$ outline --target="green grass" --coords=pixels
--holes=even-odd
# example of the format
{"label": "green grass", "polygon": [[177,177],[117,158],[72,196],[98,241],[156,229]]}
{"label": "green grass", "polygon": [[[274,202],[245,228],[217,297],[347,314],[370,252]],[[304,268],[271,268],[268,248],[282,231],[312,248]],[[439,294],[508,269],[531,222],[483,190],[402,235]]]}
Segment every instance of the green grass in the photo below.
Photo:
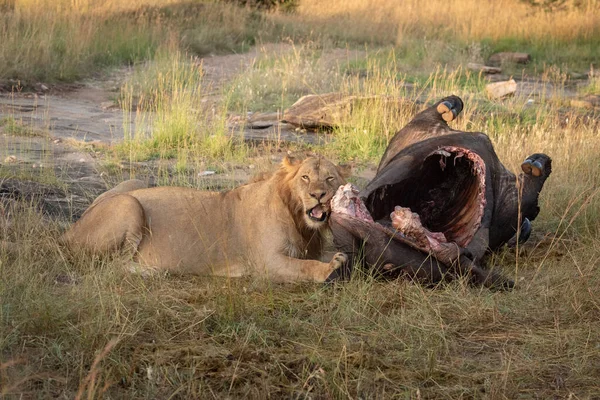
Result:
{"label": "green grass", "polygon": [[584,95],[600,95],[600,77],[598,76],[593,76],[588,80],[587,84],[586,84],[579,88],[579,92]]}
{"label": "green grass", "polygon": [[[130,81],[125,84],[121,90],[120,103],[125,111],[125,140],[114,147],[116,157],[136,161],[177,158],[180,169],[187,165],[188,154],[209,159],[242,159],[246,153],[246,148],[243,142],[236,140],[236,132],[229,129],[226,122],[227,117],[228,101],[225,97],[212,111],[201,101],[209,88],[205,88],[202,81],[202,66],[190,58],[179,54],[167,56],[166,54],[155,62],[139,68]],[[129,132],[129,121],[135,117],[135,132]],[[130,114],[130,109],[137,109],[138,113]]]}
{"label": "green grass", "polygon": [[22,121],[9,116],[9,117],[0,118],[0,127],[2,130],[2,132],[10,136],[34,137],[39,136],[44,136],[44,134],[31,126],[26,124]]}
{"label": "green grass", "polygon": [[322,50],[309,43],[305,45],[292,46],[279,52],[275,49],[272,53],[265,50],[259,56],[253,66],[241,74],[228,85],[227,92],[230,97],[230,107],[231,111],[242,113],[247,111],[258,112],[282,110],[290,106],[303,95],[328,92],[336,89],[336,85],[341,81],[341,75],[339,70],[333,68],[329,69],[321,62]]}
{"label": "green grass", "polygon": [[[558,66],[569,72],[585,73],[590,69],[590,65],[596,65],[599,60],[598,54],[600,54],[600,44],[594,35],[591,37],[579,37],[569,40],[562,40],[555,38],[537,38],[525,39],[517,37],[507,37],[496,40],[483,40],[482,45],[489,49],[487,56],[497,52],[508,51],[515,51],[527,53],[531,55],[532,61],[524,69],[529,72],[542,71],[547,67],[553,65]],[[509,65],[505,66],[509,73],[523,70],[524,66]]]}

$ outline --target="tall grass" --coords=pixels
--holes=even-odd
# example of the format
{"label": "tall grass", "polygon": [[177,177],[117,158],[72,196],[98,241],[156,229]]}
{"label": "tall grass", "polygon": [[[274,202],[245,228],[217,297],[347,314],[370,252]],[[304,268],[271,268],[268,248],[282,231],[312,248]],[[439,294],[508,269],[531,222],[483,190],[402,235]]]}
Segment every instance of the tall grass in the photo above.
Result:
{"label": "tall grass", "polygon": [[[129,81],[125,83],[121,91],[120,102],[125,114],[125,126],[129,127],[130,118],[135,118],[134,131],[126,130],[124,141],[114,146],[115,157],[133,162],[156,159],[176,159],[175,169],[182,173],[194,169],[207,160],[240,160],[245,157],[247,147],[237,132],[228,128],[227,121],[228,100],[225,98],[216,103],[205,102],[204,96],[213,89],[204,85],[202,65],[196,59],[180,54],[162,53],[155,62],[141,66]],[[138,111],[131,114],[132,108]]]}
{"label": "tall grass", "polygon": [[402,1],[361,0],[341,1],[326,1],[306,0],[299,3],[297,15],[288,22],[299,29],[311,30],[318,36],[344,44],[348,42],[395,46],[409,59],[422,57],[421,62],[442,62],[454,65],[458,62],[473,61],[483,61],[494,51],[526,51],[532,54],[534,67],[540,68],[545,63],[571,66],[581,71],[598,62],[599,46],[597,38],[600,33],[600,3],[595,0],[584,1],[577,8],[569,1],[564,9],[551,12],[517,0],[505,0],[483,3],[476,0],[437,0],[424,2],[416,0]]}
{"label": "tall grass", "polygon": [[85,77],[105,67],[133,64],[152,58],[159,47],[169,46],[202,55],[207,53],[240,50],[254,43],[261,25],[261,16],[229,4],[216,4],[212,2],[189,2],[162,0],[141,0],[130,2],[87,0],[71,1],[15,0],[13,10],[0,13],[0,79],[12,78],[28,81],[71,81]]}
{"label": "tall grass", "polygon": [[532,68],[541,69],[544,64],[567,65],[581,72],[597,61],[600,29],[599,4],[597,0],[587,0],[579,5],[551,12],[514,0],[481,3],[475,0],[435,1],[348,1],[331,0],[327,1],[301,0],[295,13],[263,13],[224,2],[168,0],[138,0],[131,2],[88,0],[72,1],[16,0],[0,16],[0,79],[12,78],[28,81],[73,81],[106,67],[134,63],[152,58],[159,47],[170,44],[181,51],[201,55],[218,52],[242,51],[258,41],[276,41],[285,38],[303,42],[310,41],[326,45],[390,45],[398,48],[398,55],[406,59],[410,66],[431,65],[438,63],[454,65],[471,60],[481,61],[495,51],[529,51],[533,56]]}
{"label": "tall grass", "polygon": [[[450,46],[455,39],[466,40],[480,40],[488,38],[496,40],[503,38],[517,37],[525,39],[550,39],[567,40],[579,38],[591,39],[598,34],[598,2],[593,0],[585,1],[578,7],[568,6],[561,10],[550,12],[516,0],[502,0],[483,4],[475,0],[463,0],[457,1],[435,0],[424,3],[416,0],[402,1],[358,0],[321,2],[314,0],[305,0],[300,3],[298,14],[307,19],[313,18],[329,22],[330,28],[351,34],[362,33],[365,38],[369,33],[380,40],[396,41],[397,45],[406,37],[422,35],[428,37],[447,38]],[[355,24],[352,31],[341,28],[350,21]]]}

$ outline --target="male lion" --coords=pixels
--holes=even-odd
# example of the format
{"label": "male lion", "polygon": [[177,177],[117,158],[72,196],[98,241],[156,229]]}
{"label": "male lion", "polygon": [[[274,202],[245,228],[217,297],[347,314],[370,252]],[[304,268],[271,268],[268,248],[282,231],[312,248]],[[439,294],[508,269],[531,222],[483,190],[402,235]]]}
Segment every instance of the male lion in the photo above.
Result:
{"label": "male lion", "polygon": [[139,181],[127,181],[98,197],[82,216],[61,238],[72,250],[81,248],[97,252],[129,250],[140,267],[155,270],[234,277],[257,274],[279,281],[310,281],[323,282],[348,260],[344,253],[336,253],[330,263],[317,261],[323,250],[323,235],[328,227],[327,221],[330,211],[330,201],[336,190],[344,183],[348,171],[321,157],[309,157],[303,161],[287,156],[277,171],[268,178],[225,192],[205,192],[188,188],[170,187],[140,188]]}

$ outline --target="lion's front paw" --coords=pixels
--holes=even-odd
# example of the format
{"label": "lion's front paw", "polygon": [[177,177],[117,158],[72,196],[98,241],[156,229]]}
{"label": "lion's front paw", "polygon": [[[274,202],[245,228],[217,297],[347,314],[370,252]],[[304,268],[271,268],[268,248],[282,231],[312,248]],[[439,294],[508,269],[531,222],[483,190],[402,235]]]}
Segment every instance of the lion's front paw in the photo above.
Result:
{"label": "lion's front paw", "polygon": [[331,262],[330,263],[331,271],[337,270],[339,268],[343,266],[347,263],[348,259],[348,257],[345,253],[337,252],[333,257]]}
{"label": "lion's front paw", "polygon": [[348,264],[349,257],[345,254],[340,252],[335,254],[329,264],[329,275],[324,282],[331,282],[341,280],[348,280],[350,276],[351,270]]}

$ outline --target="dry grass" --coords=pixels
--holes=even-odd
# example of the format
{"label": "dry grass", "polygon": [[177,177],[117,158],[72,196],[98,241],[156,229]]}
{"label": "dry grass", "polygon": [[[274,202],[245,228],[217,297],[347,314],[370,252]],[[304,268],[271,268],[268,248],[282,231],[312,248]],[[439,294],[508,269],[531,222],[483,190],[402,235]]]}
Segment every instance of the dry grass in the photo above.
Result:
{"label": "dry grass", "polygon": [[303,32],[325,42],[332,42],[342,46],[351,43],[396,46],[399,56],[408,66],[422,69],[423,65],[430,68],[437,63],[453,65],[471,61],[480,62],[496,51],[525,51],[533,55],[532,69],[543,69],[544,64],[566,65],[581,72],[597,61],[597,55],[600,51],[597,38],[600,33],[600,3],[595,0],[581,2],[578,8],[569,0],[562,9],[549,13],[543,8],[536,8],[517,0],[505,0],[483,3],[477,0],[389,1],[373,0],[329,1],[308,0],[299,2],[298,15],[283,18],[291,35]]}
{"label": "dry grass", "polygon": [[567,65],[581,72],[595,61],[600,50],[597,38],[600,28],[599,4],[597,0],[588,0],[551,13],[516,0],[504,0],[482,5],[476,0],[445,1],[436,0],[425,3],[417,1],[323,1],[302,0],[295,14],[272,13],[265,15],[224,2],[169,0],[138,0],[130,2],[87,0],[13,0],[0,16],[0,79],[14,78],[31,83],[38,81],[73,81],[107,67],[136,63],[153,58],[158,49],[166,47],[198,55],[220,52],[240,51],[257,42],[286,39],[317,42],[321,45],[395,45],[409,66],[430,66],[440,63],[454,65],[466,61],[480,61],[495,51],[515,49],[532,53],[534,61],[530,68],[542,69],[545,64]]}
{"label": "dry grass", "polygon": [[[271,14],[255,18],[251,11],[211,2],[202,18],[218,20],[219,29],[234,33],[224,43],[211,36],[214,22],[184,31],[175,26],[181,15],[169,19],[155,10],[178,6],[180,1],[100,2],[17,2],[14,13],[0,15],[0,70],[7,78],[21,71],[30,77],[52,76],[61,79],[79,75],[105,62],[112,65],[151,58],[153,62],[137,64],[132,79],[123,86],[120,99],[126,109],[139,108],[137,128],[122,145],[108,150],[105,158],[113,163],[154,159],[158,166],[157,181],[204,188],[212,184],[196,176],[209,165],[246,164],[252,151],[229,138],[225,123],[229,113],[283,109],[300,95],[330,91],[368,96],[385,95],[428,103],[453,92],[465,100],[465,111],[452,127],[489,133],[504,164],[514,171],[526,155],[544,151],[553,157],[553,173],[541,195],[541,213],[534,225],[534,235],[520,251],[504,250],[490,260],[518,282],[515,290],[508,293],[489,292],[460,282],[429,289],[403,281],[381,282],[358,270],[350,283],[331,285],[277,285],[259,280],[169,276],[144,278],[124,272],[127,260],[66,253],[57,243],[63,221],[50,221],[29,203],[0,207],[0,239],[19,244],[15,252],[0,245],[0,397],[13,398],[493,398],[595,398],[600,396],[600,301],[597,297],[600,217],[600,132],[597,113],[568,109],[563,95],[569,90],[568,71],[598,58],[598,3],[590,0],[580,9],[569,8],[550,15],[516,1],[477,3],[470,0],[418,3],[302,1],[296,15]],[[553,84],[549,94],[490,101],[483,94],[483,78],[456,66],[510,45],[522,44],[535,51],[541,66],[549,52],[564,50],[560,63],[540,69],[536,85]],[[316,149],[332,157],[363,165],[376,163],[390,137],[418,111],[377,99],[358,106],[335,133],[336,141]],[[215,92],[205,80],[201,62],[180,48],[204,41],[203,46],[225,49],[219,42],[242,47],[273,27],[299,41],[283,52],[265,53],[206,103],[202,101]],[[328,53],[334,43],[370,43],[367,48],[329,62]],[[113,44],[128,56],[108,62],[104,59]],[[44,50],[62,41],[66,46],[65,54]],[[273,25],[262,30],[251,25],[252,17]],[[595,94],[598,80],[591,80],[581,91]],[[1,129],[28,129],[7,119]],[[50,66],[48,75],[38,71],[43,62]],[[56,14],[43,19],[42,6]]]}
{"label": "dry grass", "polygon": [[502,0],[482,5],[480,1],[472,0],[449,1],[445,0],[434,0],[424,3],[417,0],[395,1],[368,0],[330,1],[305,0],[300,3],[298,14],[307,20],[317,18],[336,24],[340,32],[349,30],[341,28],[351,21],[353,34],[370,35],[380,40],[392,40],[399,44],[407,37],[422,35],[429,37],[446,38],[450,41],[457,39],[464,40],[500,39],[514,37],[525,39],[539,39],[571,40],[579,38],[593,39],[599,30],[598,1],[585,1],[580,7],[574,7],[572,2],[561,10],[550,13],[541,8],[533,8],[526,3],[513,0]]}
{"label": "dry grass", "polygon": [[[357,274],[351,283],[330,287],[311,285],[271,285],[263,281],[168,277],[144,279],[121,272],[122,260],[94,260],[79,256],[68,258],[51,238],[56,230],[39,223],[39,217],[24,212],[7,235],[22,245],[17,255],[2,254],[1,274],[3,302],[2,315],[2,394],[20,393],[41,397],[84,394],[89,398],[108,397],[146,398],[251,397],[386,398],[396,396],[435,398],[542,396],[587,398],[600,393],[597,385],[600,306],[593,292],[599,281],[594,262],[600,255],[597,243],[567,239],[528,248],[519,265],[520,287],[512,293],[493,293],[460,283],[432,290],[400,281],[384,283]],[[498,257],[508,270],[514,262],[514,253]]]}
{"label": "dry grass", "polygon": [[165,47],[177,48],[199,55],[217,52],[239,51],[253,44],[258,34],[261,16],[232,5],[207,2],[191,2],[160,0],[139,0],[131,2],[89,0],[71,1],[15,0],[13,11],[0,13],[0,79],[9,78],[23,80],[27,83],[76,80],[108,67],[138,63],[153,58],[158,50]]}

